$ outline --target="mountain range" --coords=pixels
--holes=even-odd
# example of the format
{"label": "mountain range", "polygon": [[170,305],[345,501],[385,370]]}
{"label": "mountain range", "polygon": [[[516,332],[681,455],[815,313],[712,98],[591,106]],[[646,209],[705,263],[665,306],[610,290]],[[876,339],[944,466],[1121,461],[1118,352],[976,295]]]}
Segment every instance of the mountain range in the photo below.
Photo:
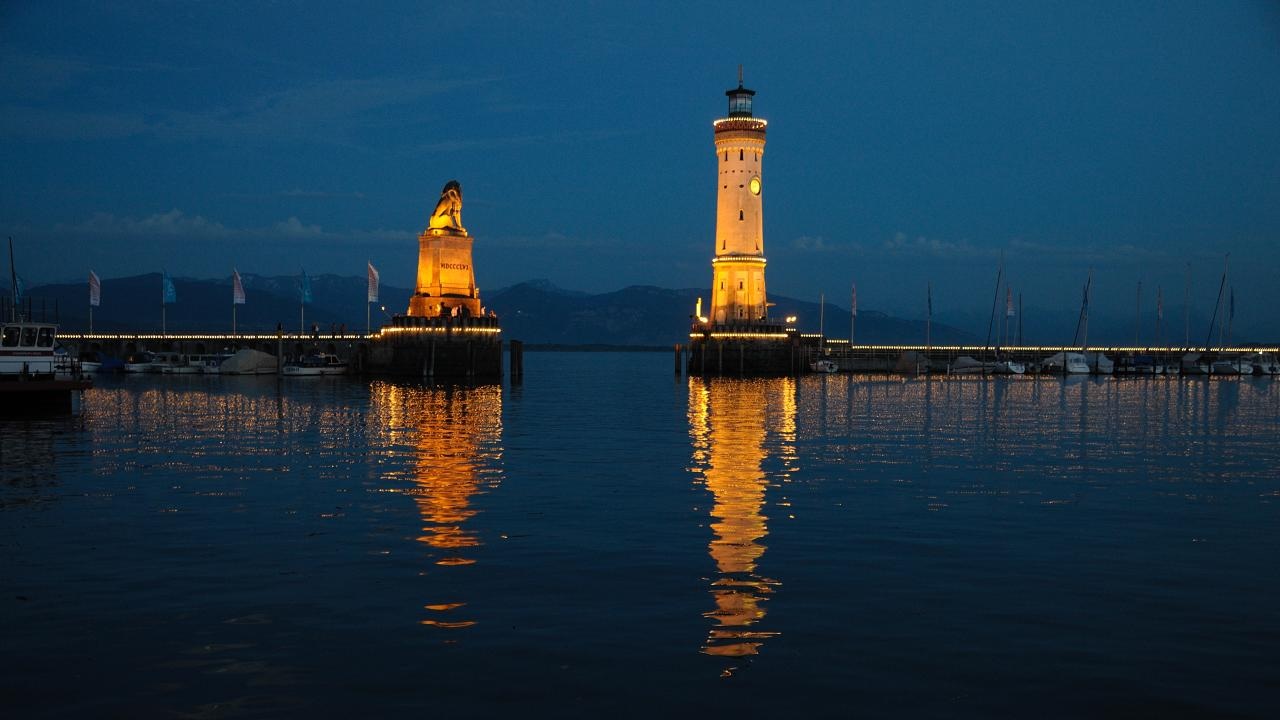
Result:
{"label": "mountain range", "polygon": [[[483,294],[484,304],[500,316],[505,337],[535,344],[667,347],[687,340],[687,330],[699,297],[709,305],[707,290],[633,286],[609,293],[593,294],[563,289],[541,280],[532,280]],[[392,314],[405,312],[412,290],[382,285],[378,304],[366,305],[366,278],[331,275],[311,276],[312,303],[300,307],[297,276],[272,277],[244,274],[246,304],[236,307],[236,328],[242,332],[274,332],[278,324],[291,332],[317,323],[323,331],[343,325],[349,331],[364,331],[367,311],[374,331]],[[161,328],[161,274],[150,274],[102,280],[101,305],[93,311],[93,330],[100,332],[158,332]],[[178,301],[164,308],[164,326],[168,332],[227,332],[232,328],[231,280],[173,278]],[[87,285],[79,283],[42,285],[26,291],[35,315],[56,313],[63,328],[70,333],[89,329]],[[817,332],[821,322],[832,337],[848,337],[850,310],[771,294],[773,317],[795,316],[802,332]],[[856,340],[863,343],[923,343],[926,323],[862,309],[857,316]],[[932,323],[932,341],[939,344],[983,342],[980,337],[944,323]]]}

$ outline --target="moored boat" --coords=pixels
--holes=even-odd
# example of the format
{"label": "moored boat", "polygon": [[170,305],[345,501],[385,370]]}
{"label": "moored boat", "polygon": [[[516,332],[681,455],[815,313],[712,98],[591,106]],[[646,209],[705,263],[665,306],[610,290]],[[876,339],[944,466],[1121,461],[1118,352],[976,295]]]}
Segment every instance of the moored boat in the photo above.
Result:
{"label": "moored boat", "polygon": [[277,372],[277,358],[267,353],[246,348],[240,350],[222,362],[219,369],[221,374],[228,375],[246,375],[273,374]]}
{"label": "moored boat", "polygon": [[1183,355],[1180,362],[1180,370],[1183,375],[1207,375],[1211,372],[1208,363],[1204,362],[1200,353],[1188,353]]}
{"label": "moored boat", "polygon": [[828,373],[828,374],[837,372],[838,368],[837,364],[829,359],[823,358],[814,361],[810,363],[810,370],[814,372],[824,373]]}
{"label": "moored boat", "polygon": [[1074,352],[1058,352],[1041,361],[1040,365],[1042,373],[1051,374],[1087,374],[1091,371],[1083,353]]}
{"label": "moored boat", "polygon": [[345,374],[348,369],[347,363],[343,361],[336,355],[329,353],[323,353],[319,356],[323,360],[322,371],[323,375],[336,375]]}
{"label": "moored boat", "polygon": [[82,392],[92,386],[92,380],[85,375],[78,360],[71,358],[56,344],[56,325],[51,323],[14,321],[4,323],[0,333],[0,411],[6,414],[24,414],[39,410],[51,410],[57,412],[78,412]]}
{"label": "moored boat", "polygon": [[287,377],[321,377],[324,373],[324,361],[320,356],[312,355],[285,362],[280,371],[281,375]]}

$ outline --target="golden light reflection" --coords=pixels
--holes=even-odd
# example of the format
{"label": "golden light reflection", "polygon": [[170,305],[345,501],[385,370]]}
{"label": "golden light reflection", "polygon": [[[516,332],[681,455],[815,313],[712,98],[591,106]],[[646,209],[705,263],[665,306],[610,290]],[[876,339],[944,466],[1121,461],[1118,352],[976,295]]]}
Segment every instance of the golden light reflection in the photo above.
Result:
{"label": "golden light reflection", "polygon": [[[412,497],[423,522],[417,541],[430,548],[434,564],[442,569],[475,564],[476,560],[467,551],[483,544],[479,535],[465,524],[479,512],[472,504],[474,497],[496,487],[501,479],[496,465],[501,455],[501,388],[495,385],[471,388],[407,386],[381,381],[372,388],[378,410],[385,414],[382,420],[390,447],[405,447],[413,454],[411,487],[404,492]],[[431,615],[420,624],[446,629],[469,628],[475,621],[457,619],[452,612],[466,605],[452,598],[422,606]],[[448,587],[434,582],[432,587]]]}
{"label": "golden light reflection", "polygon": [[[745,381],[716,379],[706,382],[694,378],[690,381],[688,415],[693,448],[692,456],[693,468],[713,497],[711,529],[714,535],[707,549],[719,572],[710,586],[715,608],[703,614],[714,622],[701,652],[712,656],[737,657],[757,654],[764,641],[778,633],[757,628],[766,615],[766,602],[779,583],[758,573],[756,568],[767,547],[761,542],[768,534],[768,518],[764,511],[769,480],[763,466],[767,458],[768,424],[777,420],[784,468],[790,465],[795,433],[794,380]],[[780,421],[777,412],[768,412],[770,407],[781,409]]]}

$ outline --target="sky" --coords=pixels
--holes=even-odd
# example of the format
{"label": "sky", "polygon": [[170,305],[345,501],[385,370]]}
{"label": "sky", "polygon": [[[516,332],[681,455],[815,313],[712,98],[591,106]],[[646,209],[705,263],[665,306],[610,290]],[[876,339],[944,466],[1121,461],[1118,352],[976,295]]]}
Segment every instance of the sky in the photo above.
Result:
{"label": "sky", "polygon": [[1180,305],[1190,276],[1193,308],[1211,314],[1228,252],[1239,326],[1280,337],[1274,305],[1280,261],[1280,2],[796,2],[670,3],[30,2],[0,3],[0,231],[12,238],[26,284],[157,272],[207,279],[241,273],[361,275],[370,259],[389,285],[413,285],[417,239],[447,180],[460,181],[480,292],[539,277],[574,291],[605,292],[636,284],[678,288],[710,286],[716,178],[711,121],[724,115],[739,63],[770,130],[763,165],[766,277],[770,293],[849,304],[850,284],[857,283],[860,308],[923,318],[928,282],[936,311],[987,312],[999,264],[1026,306],[1074,311],[1092,268],[1095,311],[1131,315],[1140,281],[1148,308],[1160,286],[1168,309]]}

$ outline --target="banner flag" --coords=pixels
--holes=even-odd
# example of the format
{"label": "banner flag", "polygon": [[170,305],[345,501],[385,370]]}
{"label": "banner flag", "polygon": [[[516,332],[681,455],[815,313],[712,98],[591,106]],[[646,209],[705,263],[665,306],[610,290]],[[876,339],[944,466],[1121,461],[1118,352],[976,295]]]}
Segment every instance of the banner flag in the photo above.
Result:
{"label": "banner flag", "polygon": [[368,262],[368,281],[367,302],[377,302],[379,293],[379,283],[380,277],[378,272],[371,262]]}
{"label": "banner flag", "polygon": [[162,304],[176,304],[176,289],[172,280],[166,271],[162,271]]}
{"label": "banner flag", "polygon": [[312,300],[312,293],[310,280],[304,269],[302,273],[299,287],[300,301],[303,305],[311,304]]}
{"label": "banner flag", "polygon": [[245,293],[241,278],[237,270],[233,268],[233,305],[240,305],[246,304]]}
{"label": "banner flag", "polygon": [[89,305],[93,307],[100,306],[101,285],[100,280],[94,271],[90,270],[88,283],[89,287]]}

